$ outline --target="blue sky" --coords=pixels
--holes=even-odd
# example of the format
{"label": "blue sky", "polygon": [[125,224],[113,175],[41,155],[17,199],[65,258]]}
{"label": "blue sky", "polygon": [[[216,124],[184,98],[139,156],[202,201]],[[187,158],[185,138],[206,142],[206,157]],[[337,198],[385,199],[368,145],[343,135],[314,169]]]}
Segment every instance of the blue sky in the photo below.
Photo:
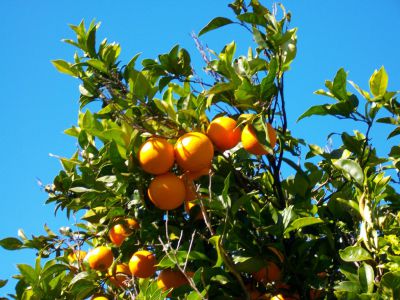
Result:
{"label": "blue sky", "polygon": [[[219,0],[186,1],[182,0],[146,1],[83,1],[71,0],[67,2],[45,0],[39,1],[14,0],[10,1],[0,1],[0,58],[2,122],[0,156],[2,160],[0,170],[1,203],[0,218],[0,238],[16,235],[19,228],[23,228],[27,234],[42,234],[45,222],[54,230],[70,223],[61,213],[55,218],[53,212],[55,207],[43,205],[47,195],[37,186],[36,178],[48,184],[61,168],[57,159],[49,157],[49,153],[69,157],[76,149],[75,141],[61,132],[76,123],[78,107],[78,81],[58,73],[51,64],[50,60],[59,58],[71,60],[75,50],[71,46],[61,43],[61,39],[74,37],[67,24],[78,24],[82,19],[102,21],[99,35],[122,44],[121,60],[126,63],[135,53],[142,52],[142,58],[155,58],[157,54],[167,52],[176,43],[188,49],[192,54],[193,63],[200,73],[201,61],[189,33],[197,32],[214,16],[230,16],[230,11],[226,7],[229,1]],[[292,25],[298,28],[298,55],[286,79],[286,97],[288,105],[289,127],[296,135],[321,146],[326,145],[326,135],[333,131],[338,132],[355,129],[351,123],[342,124],[331,118],[315,117],[296,123],[296,118],[310,106],[325,103],[327,99],[313,95],[313,91],[323,87],[324,80],[331,79],[341,66],[349,73],[349,78],[367,90],[369,75],[383,64],[389,74],[389,85],[392,90],[400,89],[400,61],[398,56],[400,43],[397,32],[400,27],[400,3],[395,0],[388,0],[384,3],[371,0],[359,1],[331,0],[304,0],[300,1],[283,1],[285,6],[293,15]],[[237,55],[245,54],[251,42],[247,33],[238,27],[232,26],[205,35],[202,39],[209,47],[218,51],[225,45],[235,39],[238,45]],[[16,273],[16,263],[34,263],[34,252],[24,251],[11,252],[0,249],[0,279],[5,279]],[[385,154],[385,127],[380,126],[373,133],[374,140],[382,145]],[[13,281],[0,290],[0,296],[12,291],[14,287]],[[271,1],[261,1],[270,7]]]}

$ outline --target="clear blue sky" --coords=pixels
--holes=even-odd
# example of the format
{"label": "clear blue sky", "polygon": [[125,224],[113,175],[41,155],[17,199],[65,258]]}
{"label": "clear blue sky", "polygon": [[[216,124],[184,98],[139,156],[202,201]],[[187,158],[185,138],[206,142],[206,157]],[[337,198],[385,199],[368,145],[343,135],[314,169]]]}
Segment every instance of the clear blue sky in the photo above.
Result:
{"label": "clear blue sky", "polygon": [[[102,21],[100,36],[122,44],[122,61],[127,62],[135,53],[142,52],[142,58],[154,58],[159,53],[164,53],[178,43],[193,53],[194,66],[201,67],[201,60],[190,37],[191,30],[197,32],[212,18],[220,15],[229,16],[230,12],[226,7],[230,1],[218,0],[187,1],[183,0],[145,1],[50,1],[0,0],[0,60],[2,125],[0,155],[2,159],[0,170],[1,203],[0,218],[0,239],[9,236],[16,236],[18,228],[23,228],[27,234],[42,234],[44,222],[55,230],[61,226],[70,224],[61,213],[55,218],[53,212],[55,207],[43,205],[47,195],[36,184],[36,178],[40,178],[44,183],[50,183],[61,167],[55,158],[48,157],[50,153],[69,157],[76,149],[75,141],[61,132],[76,123],[78,104],[78,81],[58,73],[50,64],[50,60],[61,58],[71,61],[75,48],[59,41],[63,38],[73,38],[67,24],[78,24],[81,19]],[[333,0],[304,0],[300,1],[283,1],[286,7],[293,15],[292,25],[298,27],[298,56],[287,76],[286,87],[290,128],[295,134],[321,146],[325,146],[327,133],[334,131],[352,130],[349,124],[338,124],[334,119],[314,117],[295,124],[297,117],[311,105],[326,103],[327,99],[311,94],[322,87],[325,79],[331,79],[341,66],[350,72],[348,77],[366,89],[373,70],[384,65],[389,74],[390,89],[400,89],[400,70],[398,29],[400,25],[400,3],[396,0],[389,0],[379,3],[373,0],[357,1]],[[211,48],[219,51],[227,43],[234,40],[238,43],[238,55],[245,54],[250,41],[246,33],[238,27],[230,26],[220,31],[207,34],[201,39]],[[5,279],[16,273],[16,263],[34,263],[34,253],[27,251],[8,252],[0,248],[0,279]],[[15,286],[13,281],[0,290],[0,297],[12,291]],[[383,144],[384,140],[379,127],[373,134]],[[261,1],[270,7],[271,1]]]}

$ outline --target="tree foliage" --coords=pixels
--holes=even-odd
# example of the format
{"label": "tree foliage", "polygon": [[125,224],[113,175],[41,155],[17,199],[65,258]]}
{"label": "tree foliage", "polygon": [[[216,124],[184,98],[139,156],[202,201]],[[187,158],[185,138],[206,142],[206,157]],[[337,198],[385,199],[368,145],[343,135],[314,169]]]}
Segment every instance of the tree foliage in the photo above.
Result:
{"label": "tree foliage", "polygon": [[[346,70],[341,69],[315,93],[328,99],[327,103],[309,108],[297,119],[321,117],[352,121],[356,130],[341,133],[341,145],[334,149],[325,149],[292,135],[289,127],[297,125],[287,119],[284,78],[296,56],[296,28],[290,28],[291,15],[280,5],[270,10],[257,1],[236,0],[229,5],[237,17],[233,20],[223,17],[214,18],[200,31],[199,36],[216,29],[228,31],[229,26],[242,26],[244,31],[251,34],[255,42],[246,55],[237,55],[235,42],[228,43],[220,52],[208,51],[195,39],[205,64],[205,75],[193,71],[189,52],[178,45],[154,59],[139,60],[138,54],[125,64],[119,60],[120,44],[95,41],[99,24],[92,23],[86,28],[84,22],[70,28],[76,33],[76,40],[64,40],[78,49],[72,62],[58,60],[52,61],[58,71],[79,79],[80,110],[77,124],[64,132],[77,140],[79,148],[70,158],[61,158],[62,170],[45,189],[48,195],[47,202],[70,217],[77,216],[79,221],[69,227],[63,227],[56,233],[45,227],[47,235],[26,237],[21,229],[18,238],[11,237],[0,240],[0,246],[9,250],[35,248],[38,254],[34,266],[19,264],[15,294],[10,296],[16,299],[84,299],[100,294],[112,299],[266,299],[280,294],[287,299],[400,299],[400,293],[400,197],[397,189],[400,164],[400,147],[393,144],[389,154],[380,157],[370,137],[371,128],[378,122],[393,126],[387,136],[389,144],[400,131],[399,120],[400,108],[396,92],[388,91],[388,75],[383,67],[372,73],[367,91],[348,79]],[[137,156],[141,145],[150,137],[166,138],[172,145],[186,132],[206,132],[210,115],[227,115],[237,121],[238,127],[252,125],[256,136],[268,155],[252,155],[240,145],[228,151],[215,150],[211,169],[194,181],[195,197],[193,209],[160,210],[150,201],[147,190],[154,176],[145,172],[140,166]],[[111,270],[121,263],[127,263],[137,250],[148,250],[156,255],[158,272],[147,278],[127,276],[124,284],[114,284],[110,272],[91,268],[86,260],[71,257],[78,252],[99,246],[111,246],[114,258]],[[187,283],[172,290],[162,290],[157,285],[157,274],[164,269],[173,269],[183,274]],[[119,245],[110,240],[110,232],[116,224],[129,218],[138,221],[139,226],[126,233]],[[270,123],[277,133],[277,144],[272,144],[266,123]],[[172,172],[186,178],[183,170],[174,164]],[[1,279],[0,287],[8,282]]]}

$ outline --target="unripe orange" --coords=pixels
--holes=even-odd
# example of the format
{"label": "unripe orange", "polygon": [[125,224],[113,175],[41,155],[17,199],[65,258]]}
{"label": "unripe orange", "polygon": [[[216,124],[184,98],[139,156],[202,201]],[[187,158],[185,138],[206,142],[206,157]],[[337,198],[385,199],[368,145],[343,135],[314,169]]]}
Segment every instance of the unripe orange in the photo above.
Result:
{"label": "unripe orange", "polygon": [[237,122],[233,119],[225,116],[223,117],[219,117],[213,120],[209,125],[207,131],[207,135],[218,149],[222,151],[228,150],[236,146],[239,142],[241,138],[241,131],[239,127],[237,127]]}
{"label": "unripe orange", "polygon": [[160,272],[158,277],[157,280],[157,286],[163,291],[169,290],[169,289],[173,288],[177,288],[183,285],[188,284],[188,282],[185,276],[179,271],[169,269],[165,269]]}
{"label": "unripe orange", "polygon": [[179,138],[175,145],[175,154],[176,160],[179,166],[185,171],[196,172],[210,167],[214,152],[213,144],[207,136],[201,133],[197,132],[191,132],[185,134]]}
{"label": "unripe orange", "polygon": [[[253,126],[248,123],[243,130],[241,135],[241,139],[243,147],[246,151],[252,154],[257,155],[264,155],[269,154],[273,151],[267,151],[258,140],[256,133]],[[269,144],[271,149],[275,148],[277,138],[275,129],[268,123],[266,123],[269,140]]]}
{"label": "unripe orange", "polygon": [[185,197],[186,192],[184,182],[173,173],[167,173],[160,175],[156,176],[152,181],[148,189],[148,196],[155,206],[163,210],[172,210],[178,207],[183,204]]}
{"label": "unripe orange", "polygon": [[155,137],[147,140],[140,148],[138,153],[138,157],[139,163],[143,170],[151,174],[157,175],[165,173],[173,166],[174,162],[174,148],[166,139],[162,138]]}
{"label": "unripe orange", "polygon": [[91,269],[102,271],[105,271],[112,265],[113,261],[113,254],[110,248],[105,246],[100,246],[88,251],[90,252],[86,255],[85,260],[89,265]]}
{"label": "unripe orange", "polygon": [[156,259],[154,254],[146,250],[141,250],[136,252],[132,255],[132,256],[129,262],[129,268],[131,272],[132,276],[134,276],[140,278],[147,278],[153,275],[156,271]]}

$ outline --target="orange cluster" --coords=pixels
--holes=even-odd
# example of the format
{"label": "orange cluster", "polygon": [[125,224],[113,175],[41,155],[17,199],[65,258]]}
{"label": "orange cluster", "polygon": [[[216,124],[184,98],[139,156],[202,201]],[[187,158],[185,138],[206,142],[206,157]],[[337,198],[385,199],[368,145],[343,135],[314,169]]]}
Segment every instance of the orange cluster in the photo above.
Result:
{"label": "orange cluster", "polygon": [[[144,171],[155,176],[149,185],[147,194],[152,203],[161,210],[174,210],[184,203],[186,198],[188,202],[194,199],[187,199],[188,189],[191,185],[193,180],[209,173],[211,168],[211,164],[214,154],[214,147],[220,151],[224,151],[234,148],[241,140],[245,150],[254,155],[270,154],[262,145],[258,140],[252,125],[246,125],[242,132],[236,121],[229,117],[223,116],[215,119],[209,124],[206,134],[198,132],[189,132],[179,137],[174,146],[168,142],[165,138],[159,137],[151,137],[141,145],[137,155],[138,160],[141,167]],[[276,145],[276,133],[270,124],[266,123],[269,138],[269,142],[271,149]],[[176,162],[185,177],[178,176],[171,171]],[[186,211],[195,205],[186,204]]]}

